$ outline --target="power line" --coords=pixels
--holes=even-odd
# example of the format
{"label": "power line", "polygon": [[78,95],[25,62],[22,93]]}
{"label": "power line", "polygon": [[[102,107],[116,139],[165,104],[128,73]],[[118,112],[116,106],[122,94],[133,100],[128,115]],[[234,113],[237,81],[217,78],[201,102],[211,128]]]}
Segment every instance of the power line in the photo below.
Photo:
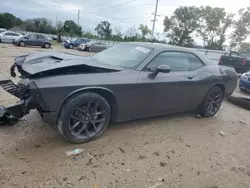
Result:
{"label": "power line", "polygon": [[127,2],[119,4],[118,4],[114,6],[109,7],[102,9],[97,10],[99,11],[105,10],[111,8],[115,8],[128,4],[135,2],[137,0],[132,0]]}

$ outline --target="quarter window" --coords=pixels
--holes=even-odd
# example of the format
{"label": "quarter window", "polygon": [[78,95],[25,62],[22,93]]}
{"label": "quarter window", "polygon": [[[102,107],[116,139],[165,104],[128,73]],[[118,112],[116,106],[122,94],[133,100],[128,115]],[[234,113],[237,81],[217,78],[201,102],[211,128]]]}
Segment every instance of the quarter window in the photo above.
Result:
{"label": "quarter window", "polygon": [[189,53],[187,53],[188,58],[190,63],[190,68],[191,70],[195,70],[203,66],[203,64],[199,58],[193,54]]}

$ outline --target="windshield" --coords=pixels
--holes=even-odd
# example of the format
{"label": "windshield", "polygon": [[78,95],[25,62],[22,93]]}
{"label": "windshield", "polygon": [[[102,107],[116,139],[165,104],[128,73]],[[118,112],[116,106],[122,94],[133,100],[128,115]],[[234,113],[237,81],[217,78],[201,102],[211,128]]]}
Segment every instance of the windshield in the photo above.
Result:
{"label": "windshield", "polygon": [[152,52],[153,50],[149,48],[142,47],[142,46],[127,44],[121,44],[112,47],[97,54],[93,56],[93,58],[100,62],[111,65],[118,66],[125,68],[133,68],[137,66],[143,62]]}
{"label": "windshield", "polygon": [[249,58],[250,58],[250,53],[240,53],[240,57]]}

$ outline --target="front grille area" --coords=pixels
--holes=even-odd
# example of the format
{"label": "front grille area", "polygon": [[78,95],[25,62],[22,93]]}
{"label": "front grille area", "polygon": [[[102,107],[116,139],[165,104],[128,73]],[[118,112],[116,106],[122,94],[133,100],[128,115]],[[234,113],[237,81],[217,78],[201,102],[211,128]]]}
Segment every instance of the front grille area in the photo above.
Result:
{"label": "front grille area", "polygon": [[5,81],[0,81],[0,85],[4,90],[13,95],[19,98],[20,98],[20,90],[18,86],[14,84],[11,80],[3,80]]}

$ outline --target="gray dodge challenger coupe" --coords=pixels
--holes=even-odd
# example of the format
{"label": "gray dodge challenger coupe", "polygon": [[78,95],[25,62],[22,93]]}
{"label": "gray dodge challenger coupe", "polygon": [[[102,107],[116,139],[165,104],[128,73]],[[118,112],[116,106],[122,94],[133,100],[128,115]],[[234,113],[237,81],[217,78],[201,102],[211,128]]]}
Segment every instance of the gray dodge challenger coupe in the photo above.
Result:
{"label": "gray dodge challenger coupe", "polygon": [[10,70],[12,78],[16,76],[17,69],[21,79],[16,85],[10,80],[0,80],[0,85],[8,92],[20,98],[18,104],[5,108],[0,106],[0,120],[5,123],[15,123],[32,109],[37,109],[44,121],[50,124],[57,124],[60,133],[69,141],[75,143],[83,143],[101,135],[110,122],[118,122],[167,114],[190,111],[195,111],[204,117],[212,117],[218,112],[224,97],[230,96],[236,88],[237,82],[237,74],[233,68],[221,66],[213,63],[210,59],[194,50],[162,44],[142,43],[126,43],[114,46],[91,57],[84,57],[61,53],[38,53],[17,57]]}

